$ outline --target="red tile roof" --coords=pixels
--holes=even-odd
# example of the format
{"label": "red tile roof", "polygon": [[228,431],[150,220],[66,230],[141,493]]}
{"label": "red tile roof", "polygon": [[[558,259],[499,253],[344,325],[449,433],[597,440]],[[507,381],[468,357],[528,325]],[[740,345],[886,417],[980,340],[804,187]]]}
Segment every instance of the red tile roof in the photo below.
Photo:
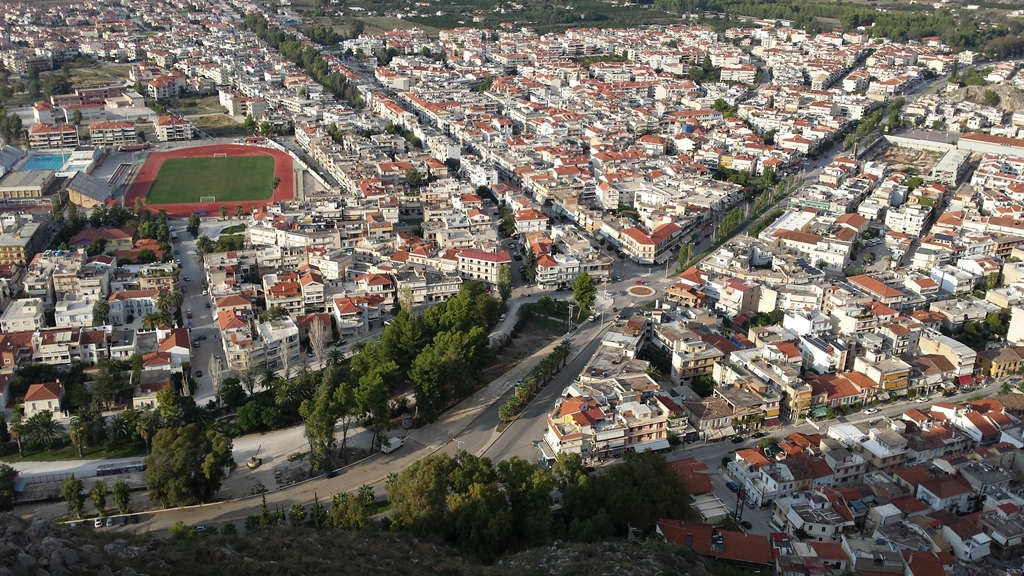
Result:
{"label": "red tile roof", "polygon": [[[763,536],[727,530],[719,530],[708,524],[678,520],[664,519],[657,522],[658,529],[664,536],[667,541],[690,548],[700,555],[723,560],[754,564],[771,565],[773,561],[773,553],[768,538]],[[717,534],[721,535],[723,545],[721,550],[712,547],[713,530],[717,530]]]}

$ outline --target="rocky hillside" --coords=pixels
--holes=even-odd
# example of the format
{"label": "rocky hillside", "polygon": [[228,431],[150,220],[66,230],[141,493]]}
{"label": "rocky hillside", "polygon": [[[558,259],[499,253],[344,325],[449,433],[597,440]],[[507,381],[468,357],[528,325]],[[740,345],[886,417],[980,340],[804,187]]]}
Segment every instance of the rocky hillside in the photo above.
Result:
{"label": "rocky hillside", "polygon": [[1015,112],[1024,109],[1024,91],[1009,85],[998,85],[994,84],[986,86],[966,86],[945,94],[946,96],[956,101],[968,101],[981,104],[983,101],[983,95],[986,90],[992,90],[1000,97],[999,106],[1009,112]]}
{"label": "rocky hillside", "polygon": [[658,542],[621,542],[590,544],[557,544],[504,557],[492,566],[483,566],[442,545],[417,540],[406,534],[383,532],[353,532],[286,527],[278,527],[237,535],[215,535],[211,531],[176,541],[142,535],[123,537],[115,532],[83,527],[72,530],[43,519],[27,521],[10,514],[0,514],[0,576],[59,576],[79,574],[110,576],[158,575],[195,576],[234,574],[283,575],[330,575],[447,576],[525,576],[585,574],[627,576],[707,576],[706,565],[681,548]]}

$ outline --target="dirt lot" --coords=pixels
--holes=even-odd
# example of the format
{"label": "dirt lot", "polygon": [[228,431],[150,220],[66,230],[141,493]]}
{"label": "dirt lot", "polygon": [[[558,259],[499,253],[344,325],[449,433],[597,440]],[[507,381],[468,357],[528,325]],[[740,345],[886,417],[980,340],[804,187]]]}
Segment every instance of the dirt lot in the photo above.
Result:
{"label": "dirt lot", "polygon": [[885,165],[891,169],[905,172],[911,175],[929,174],[943,154],[939,152],[914,150],[905,148],[891,147],[874,160]]}
{"label": "dirt lot", "polygon": [[505,348],[497,355],[496,362],[491,366],[484,370],[485,380],[490,381],[505,373],[520,362],[556,339],[565,332],[565,324],[549,318],[535,316],[530,319],[523,331]]}

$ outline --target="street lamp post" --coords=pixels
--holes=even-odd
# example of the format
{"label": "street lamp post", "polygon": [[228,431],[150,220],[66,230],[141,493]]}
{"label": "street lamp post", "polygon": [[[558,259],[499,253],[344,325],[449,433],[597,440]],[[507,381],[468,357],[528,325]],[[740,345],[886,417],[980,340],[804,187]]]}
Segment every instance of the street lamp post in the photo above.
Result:
{"label": "street lamp post", "polygon": [[466,442],[457,439],[455,438],[451,439],[457,443],[457,450],[461,450],[462,448],[461,449],[462,445]]}

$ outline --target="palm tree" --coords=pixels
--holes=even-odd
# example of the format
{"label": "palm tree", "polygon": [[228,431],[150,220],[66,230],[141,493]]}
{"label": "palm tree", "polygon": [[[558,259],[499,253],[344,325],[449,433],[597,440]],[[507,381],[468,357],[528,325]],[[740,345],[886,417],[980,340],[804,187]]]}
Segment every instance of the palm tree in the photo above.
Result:
{"label": "palm tree", "polygon": [[207,254],[212,252],[216,248],[216,244],[207,236],[201,236],[196,242],[196,247],[200,255],[203,256]]}
{"label": "palm tree", "polygon": [[16,412],[14,417],[8,426],[9,435],[14,438],[17,444],[20,456],[24,457],[23,445],[22,442],[26,432],[26,425],[20,412]]}
{"label": "palm tree", "polygon": [[43,410],[32,416],[26,423],[27,428],[26,435],[32,443],[43,445],[49,448],[56,442],[67,435],[67,431],[65,426],[59,422],[53,420],[53,414],[48,410]]}
{"label": "palm tree", "polygon": [[135,430],[138,435],[145,442],[148,454],[151,437],[155,434],[158,427],[158,420],[156,414],[148,410],[141,410],[135,419]]}
{"label": "palm tree", "polygon": [[155,305],[157,309],[163,312],[167,312],[170,308],[170,302],[168,292],[162,290],[155,299]]}
{"label": "palm tree", "polygon": [[274,384],[278,377],[275,371],[271,368],[267,368],[262,374],[260,382],[264,389],[269,390],[273,388]]}
{"label": "palm tree", "polygon": [[125,442],[123,443],[131,442],[136,433],[133,411],[125,410],[114,415],[108,419],[108,425],[110,437],[118,443]]}
{"label": "palm tree", "polygon": [[236,218],[241,219],[244,213],[244,209],[243,209],[242,205],[238,204],[235,207],[234,215],[235,213]]}
{"label": "palm tree", "polygon": [[79,412],[72,416],[69,429],[71,441],[76,445],[78,452],[80,458],[84,457],[83,449],[84,439],[86,431],[87,423]]}
{"label": "palm tree", "polygon": [[154,312],[147,313],[142,317],[143,323],[143,328],[145,329],[154,330],[160,325],[163,318],[161,314]]}
{"label": "palm tree", "polygon": [[168,298],[171,308],[179,308],[184,302],[184,297],[183,293],[179,290],[173,290],[168,294]]}
{"label": "palm tree", "polygon": [[301,377],[289,380],[281,379],[276,382],[275,393],[275,399],[278,406],[283,409],[288,410],[296,409],[306,399],[312,397],[312,391],[305,383],[306,379]]}
{"label": "palm tree", "polygon": [[326,362],[325,361],[326,366],[336,366],[340,364],[342,359],[342,356],[340,351],[336,349],[330,351],[327,355]]}

